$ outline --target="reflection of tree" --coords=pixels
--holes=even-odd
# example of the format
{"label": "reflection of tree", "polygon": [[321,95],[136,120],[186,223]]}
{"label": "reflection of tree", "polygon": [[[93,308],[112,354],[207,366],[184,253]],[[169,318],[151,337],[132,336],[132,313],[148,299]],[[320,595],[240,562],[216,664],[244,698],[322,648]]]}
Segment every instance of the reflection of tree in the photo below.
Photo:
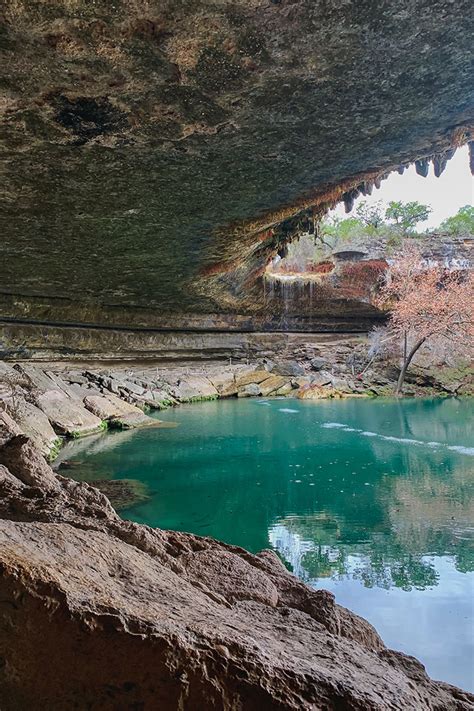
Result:
{"label": "reflection of tree", "polygon": [[361,581],[365,587],[377,587],[388,589],[395,587],[408,591],[414,588],[421,590],[437,584],[438,580],[438,575],[430,562],[423,560],[421,556],[403,554],[396,556],[387,551],[372,550],[366,555],[357,554],[349,548],[340,547],[337,556],[332,555],[325,547],[319,545],[316,550],[306,553],[303,557],[301,563],[310,578],[339,578],[348,576]]}
{"label": "reflection of tree", "polygon": [[[290,536],[286,539],[286,546],[301,547],[299,559],[300,572],[303,577],[315,579],[349,577],[359,580],[367,587],[378,587],[386,589],[397,587],[404,590],[421,589],[438,584],[438,576],[429,560],[425,559],[425,552],[413,553],[407,550],[390,536],[371,534],[369,542],[358,544],[344,544],[339,542],[334,534],[336,526],[329,525],[328,519],[315,516],[312,525],[311,517],[305,517],[303,522],[294,517],[283,523]],[[301,546],[301,537],[307,545]],[[282,541],[281,531],[278,540]]]}
{"label": "reflection of tree", "polygon": [[[404,450],[396,469],[407,472],[401,476],[385,476],[373,486],[374,498],[371,504],[367,501],[357,513],[347,505],[347,499],[336,498],[332,501],[325,500],[325,511],[303,516],[292,516],[278,521],[279,535],[272,542],[292,563],[295,569],[302,577],[316,579],[350,577],[361,581],[366,587],[397,588],[405,590],[426,588],[437,584],[438,576],[430,560],[430,556],[451,556],[458,572],[474,571],[474,549],[472,545],[471,523],[474,518],[473,484],[468,462],[455,464],[446,454],[432,455],[429,463],[415,447]],[[370,442],[376,452],[380,443]],[[374,503],[378,511],[374,515]]]}
{"label": "reflection of tree", "polygon": [[460,549],[456,557],[456,567],[458,571],[465,573],[474,572],[474,546],[470,545]]}

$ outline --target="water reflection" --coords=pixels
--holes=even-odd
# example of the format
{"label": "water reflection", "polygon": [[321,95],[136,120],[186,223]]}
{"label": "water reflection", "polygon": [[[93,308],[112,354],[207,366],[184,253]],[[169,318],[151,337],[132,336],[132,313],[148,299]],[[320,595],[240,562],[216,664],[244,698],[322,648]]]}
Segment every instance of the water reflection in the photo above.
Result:
{"label": "water reflection", "polygon": [[[451,556],[455,570],[465,573],[474,571],[474,478],[470,460],[454,462],[449,455],[431,453],[431,459],[408,447],[392,456],[391,466],[403,472],[403,476],[392,476],[388,473],[363,483],[372,490],[354,517],[354,508],[348,509],[347,497],[335,497],[325,502],[315,513],[281,517],[269,529],[269,542],[291,566],[297,575],[307,580],[348,577],[359,580],[367,587],[421,589],[438,584],[439,576],[427,556]],[[371,437],[370,447],[378,461],[387,456],[383,443]],[[351,481],[347,493],[349,499],[357,497],[357,484],[354,490]]]}

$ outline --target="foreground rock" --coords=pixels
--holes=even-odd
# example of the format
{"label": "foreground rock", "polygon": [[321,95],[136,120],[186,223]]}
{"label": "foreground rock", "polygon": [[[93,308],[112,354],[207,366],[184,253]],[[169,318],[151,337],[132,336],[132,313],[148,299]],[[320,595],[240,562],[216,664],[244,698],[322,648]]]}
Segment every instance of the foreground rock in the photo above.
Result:
{"label": "foreground rock", "polygon": [[430,680],[417,660],[387,649],[370,624],[335,603],[332,593],[312,590],[287,572],[273,552],[265,551],[256,556],[238,548],[188,534],[156,530],[121,520],[99,490],[55,475],[26,437],[3,430],[5,444],[0,450],[0,598],[2,602],[0,692],[3,710],[126,709],[367,709],[463,711],[474,709],[474,697],[449,685]]}

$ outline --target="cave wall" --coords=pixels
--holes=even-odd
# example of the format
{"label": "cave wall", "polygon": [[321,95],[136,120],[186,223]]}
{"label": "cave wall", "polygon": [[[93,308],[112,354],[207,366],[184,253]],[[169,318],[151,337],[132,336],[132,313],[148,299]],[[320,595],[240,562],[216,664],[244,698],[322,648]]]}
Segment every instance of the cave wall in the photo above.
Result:
{"label": "cave wall", "polygon": [[[5,0],[0,45],[3,56],[1,174],[4,196],[1,218],[0,315],[12,319],[160,327],[170,321],[182,327],[193,317],[204,327],[217,315],[269,318],[264,299],[262,273],[269,258],[339,198],[350,202],[356,189],[364,189],[392,169],[413,160],[430,157],[442,164],[450,148],[471,139],[474,119],[472,80],[472,7],[468,0],[399,0],[381,3],[314,0],[158,1],[117,0],[112,7],[109,2]],[[334,319],[333,326],[347,329],[346,320],[363,329],[374,313],[355,301],[335,305],[330,300],[315,306],[315,318]]]}

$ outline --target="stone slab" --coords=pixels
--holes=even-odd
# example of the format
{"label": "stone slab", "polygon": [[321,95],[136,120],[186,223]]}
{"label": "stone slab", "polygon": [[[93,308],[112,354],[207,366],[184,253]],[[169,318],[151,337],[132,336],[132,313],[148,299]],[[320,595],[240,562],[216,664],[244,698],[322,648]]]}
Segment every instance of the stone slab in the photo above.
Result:
{"label": "stone slab", "polygon": [[102,428],[102,423],[101,419],[86,409],[81,402],[75,399],[68,397],[64,392],[56,390],[51,390],[35,395],[35,403],[46,415],[57,432],[71,436],[81,436],[98,431]]}
{"label": "stone slab", "polygon": [[191,401],[193,400],[218,397],[218,392],[215,386],[205,377],[194,375],[189,375],[181,378],[171,391],[172,395],[177,399],[183,402]]}
{"label": "stone slab", "polygon": [[109,421],[112,424],[126,428],[137,427],[157,422],[143,413],[141,409],[120,399],[112,394],[101,396],[93,395],[84,397],[84,406],[101,420]]}
{"label": "stone slab", "polygon": [[244,374],[236,376],[236,384],[237,388],[241,388],[248,384],[252,383],[256,383],[258,384],[265,380],[269,378],[269,373],[265,370],[253,370]]}
{"label": "stone slab", "polygon": [[260,388],[262,396],[267,396],[274,393],[288,383],[289,383],[289,379],[287,376],[273,375],[260,383]]}

